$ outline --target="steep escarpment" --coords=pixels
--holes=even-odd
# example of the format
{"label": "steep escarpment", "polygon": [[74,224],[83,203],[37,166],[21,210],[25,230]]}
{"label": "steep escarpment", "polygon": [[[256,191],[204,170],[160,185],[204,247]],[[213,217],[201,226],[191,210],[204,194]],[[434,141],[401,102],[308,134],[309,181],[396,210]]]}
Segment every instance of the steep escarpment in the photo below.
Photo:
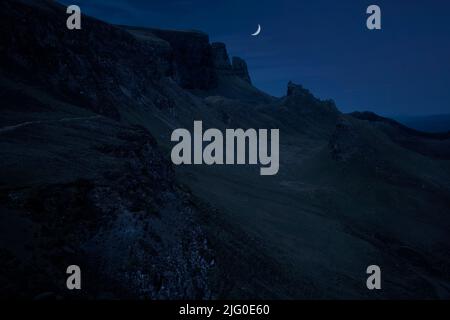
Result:
{"label": "steep escarpment", "polygon": [[120,113],[117,109],[119,104],[125,107],[131,107],[130,99],[137,100],[143,95],[153,91],[151,83],[159,78],[158,63],[154,48],[147,43],[138,41],[126,31],[88,17],[83,18],[84,29],[71,32],[65,26],[65,15],[63,6],[47,1],[39,2],[4,1],[0,15],[1,39],[0,61],[3,71],[11,76],[44,86],[62,99],[70,103],[116,119],[120,117]]}
{"label": "steep escarpment", "polygon": [[[301,85],[289,83],[285,97],[274,98],[252,86],[245,61],[229,57],[224,44],[210,44],[207,35],[196,31],[172,31],[111,25],[85,16],[82,31],[67,31],[65,8],[52,1],[8,0],[1,2],[0,55],[0,255],[0,293],[1,297],[50,298],[150,298],[154,299],[263,298],[449,298],[450,234],[450,173],[447,138],[417,134],[377,116],[341,114],[332,100],[319,99]],[[170,160],[171,134],[175,128],[192,128],[193,120],[202,120],[204,128],[280,129],[279,172],[275,176],[261,177],[253,165],[173,166]],[[371,264],[381,265],[384,282],[382,291],[372,292],[365,287],[366,267]],[[66,268],[73,263],[82,267],[83,291],[70,293],[66,288]],[[434,145],[424,153],[422,141]]]}
{"label": "steep escarpment", "polygon": [[[10,1],[1,2],[0,95],[2,101],[0,123],[0,254],[1,258],[0,295],[27,298],[108,298],[201,299],[227,295],[234,287],[221,289],[227,276],[225,265],[236,249],[227,243],[241,240],[230,237],[229,233],[240,234],[238,225],[228,227],[226,243],[212,238],[217,232],[204,225],[203,220],[212,206],[200,207],[189,189],[181,185],[161,142],[168,144],[167,135],[173,127],[191,123],[194,117],[208,117],[212,124],[218,112],[203,101],[202,94],[221,87],[207,36],[197,32],[176,32],[157,30],[132,31],[83,16],[83,30],[67,31],[65,8],[52,1]],[[83,273],[83,292],[69,292],[65,285],[67,265],[80,265]],[[235,270],[247,269],[252,275],[260,272],[235,262]],[[257,250],[252,257],[268,263]],[[190,90],[200,90],[197,97]]]}
{"label": "steep escarpment", "polygon": [[139,39],[150,44],[156,51],[165,76],[171,77],[179,86],[201,96],[214,95],[220,95],[231,98],[245,99],[249,101],[263,100],[265,102],[271,101],[269,96],[253,87],[246,62],[237,56],[230,59],[225,43],[214,42],[210,44],[208,35],[198,31],[177,31],[125,26],[119,26]]}
{"label": "steep escarpment", "polygon": [[[2,178],[0,184],[0,250],[2,270],[0,277],[0,297],[12,296],[24,298],[58,297],[87,298],[143,298],[162,299],[207,298],[212,296],[207,277],[213,257],[204,232],[196,222],[197,209],[189,204],[190,195],[180,189],[176,183],[172,166],[162,155],[152,136],[142,128],[127,128],[103,119],[74,119],[66,122],[40,123],[30,124],[28,128],[1,133],[1,147],[12,152],[2,152]],[[65,289],[66,267],[73,264],[79,265],[83,273],[83,292],[70,292]],[[25,139],[21,137],[40,131],[39,137]],[[59,153],[59,158],[55,159],[53,153]],[[33,152],[27,144],[34,145]],[[6,174],[6,167],[13,170]]]}
{"label": "steep escarpment", "polygon": [[167,66],[165,74],[171,77],[184,89],[200,89],[205,90],[213,88],[217,86],[217,76],[214,69],[213,53],[209,41],[209,36],[201,32],[193,31],[175,31],[145,28],[140,28],[124,26],[122,28],[139,37],[144,38],[148,41],[153,40],[152,43],[164,40],[168,46],[167,52],[165,55],[165,63]]}
{"label": "steep escarpment", "polygon": [[[1,5],[0,96],[2,100],[0,123],[0,270],[0,296],[32,299],[65,298],[123,298],[180,299],[209,298],[213,296],[208,274],[213,267],[213,256],[205,231],[199,223],[199,210],[193,204],[192,196],[178,184],[173,167],[148,129],[128,123],[123,116],[129,110],[167,110],[171,100],[161,94],[161,80],[165,75],[162,51],[165,44],[154,44],[138,39],[126,31],[88,17],[83,17],[83,30],[71,32],[65,26],[65,8],[51,1],[2,1]],[[71,291],[66,288],[66,267],[74,264],[80,266],[83,274],[83,291]]]}
{"label": "steep escarpment", "polygon": [[233,57],[232,62],[230,60],[225,43],[216,42],[211,45],[212,47],[214,66],[219,76],[226,76],[237,77],[251,84],[251,81],[246,62],[242,59],[238,57]]}

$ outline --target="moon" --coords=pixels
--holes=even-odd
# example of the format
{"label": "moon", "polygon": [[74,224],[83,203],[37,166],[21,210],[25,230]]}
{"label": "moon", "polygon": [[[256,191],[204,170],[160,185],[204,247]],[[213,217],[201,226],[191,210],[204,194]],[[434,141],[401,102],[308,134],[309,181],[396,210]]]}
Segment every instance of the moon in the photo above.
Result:
{"label": "moon", "polygon": [[258,27],[256,32],[250,35],[255,36],[256,36],[260,34],[261,30],[261,27],[259,23],[258,26]]}

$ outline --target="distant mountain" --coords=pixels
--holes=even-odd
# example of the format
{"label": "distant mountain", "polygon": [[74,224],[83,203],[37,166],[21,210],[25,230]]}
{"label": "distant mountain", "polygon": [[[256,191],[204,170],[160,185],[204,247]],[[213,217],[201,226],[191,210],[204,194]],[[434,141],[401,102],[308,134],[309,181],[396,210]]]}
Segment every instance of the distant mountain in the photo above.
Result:
{"label": "distant mountain", "polygon": [[403,147],[428,156],[444,159],[450,159],[450,131],[446,132],[426,132],[413,129],[391,119],[379,116],[371,112],[354,112],[349,115],[361,120],[366,120],[378,125],[382,131],[386,133],[392,140]]}
{"label": "distant mountain", "polygon": [[393,117],[398,121],[403,124],[409,127],[419,130],[427,132],[450,132],[450,114],[441,114],[439,115],[417,116],[399,116]]}
{"label": "distant mountain", "polygon": [[[450,140],[447,134],[424,133],[371,113],[342,114],[332,100],[320,100],[301,85],[288,82],[285,97],[275,98],[254,87],[244,59],[229,57],[224,44],[211,44],[207,35],[196,31],[175,31],[111,25],[84,15],[82,30],[68,31],[64,7],[52,1],[6,0],[0,3],[0,297],[101,299],[106,298],[193,299],[239,298],[294,299],[352,298],[365,299],[392,298],[450,298]],[[173,166],[170,160],[170,135],[175,128],[192,128],[193,120],[202,120],[205,128],[278,128],[280,132],[280,170],[276,176],[261,177],[253,166]],[[80,293],[66,290],[66,267],[72,263],[82,266],[84,288]],[[383,269],[383,291],[372,292],[365,287],[366,268],[375,263]]]}

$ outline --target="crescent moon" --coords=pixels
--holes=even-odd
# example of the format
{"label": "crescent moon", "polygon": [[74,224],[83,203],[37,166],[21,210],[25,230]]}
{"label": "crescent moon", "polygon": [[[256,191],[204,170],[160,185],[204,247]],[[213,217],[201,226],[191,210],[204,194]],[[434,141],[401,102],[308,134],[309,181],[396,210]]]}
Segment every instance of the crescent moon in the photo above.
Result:
{"label": "crescent moon", "polygon": [[255,36],[256,36],[260,34],[261,30],[261,27],[259,23],[258,26],[258,27],[256,32],[250,35]]}

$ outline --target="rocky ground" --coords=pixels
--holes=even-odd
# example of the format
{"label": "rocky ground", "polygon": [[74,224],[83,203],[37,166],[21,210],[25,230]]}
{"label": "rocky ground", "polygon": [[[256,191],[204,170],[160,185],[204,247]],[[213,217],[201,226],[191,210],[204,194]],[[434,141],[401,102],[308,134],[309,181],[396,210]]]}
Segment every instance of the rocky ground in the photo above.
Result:
{"label": "rocky ground", "polygon": [[[67,31],[65,8],[52,1],[6,0],[0,6],[0,297],[36,299],[71,298],[92,299],[125,298],[170,299],[253,298],[365,298],[448,298],[450,274],[450,140],[448,134],[429,134],[409,129],[394,121],[368,113],[342,114],[332,100],[320,100],[300,85],[289,82],[285,97],[274,98],[254,87],[244,59],[228,56],[225,44],[211,43],[205,33],[194,31],[172,31],[112,25],[84,16],[82,31]],[[177,128],[191,128],[194,120],[203,120],[204,128],[280,128],[280,174],[262,178],[254,167],[243,166],[216,166],[174,167],[170,161],[170,133]],[[379,263],[383,271],[383,291],[373,293],[365,289],[366,266]],[[84,289],[73,293],[65,288],[67,265],[81,265]]]}

